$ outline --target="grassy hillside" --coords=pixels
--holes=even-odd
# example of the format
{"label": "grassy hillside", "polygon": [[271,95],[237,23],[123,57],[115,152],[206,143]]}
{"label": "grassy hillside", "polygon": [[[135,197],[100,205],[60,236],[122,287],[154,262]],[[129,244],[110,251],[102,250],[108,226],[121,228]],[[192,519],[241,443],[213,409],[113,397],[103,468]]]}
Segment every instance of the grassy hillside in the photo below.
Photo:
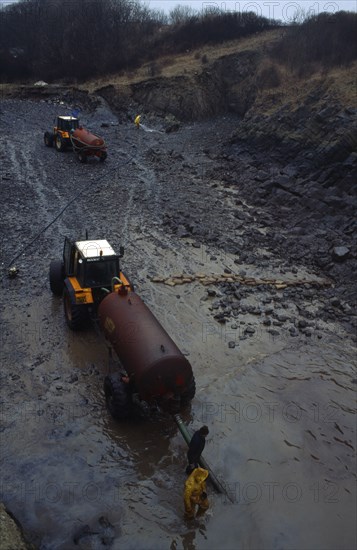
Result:
{"label": "grassy hillside", "polygon": [[[357,76],[357,61],[352,61],[348,64],[327,67],[322,63],[315,62],[313,67],[308,73],[302,74],[283,62],[276,59],[275,52],[283,37],[284,31],[277,29],[242,39],[227,42],[214,46],[206,46],[178,55],[162,56],[154,62],[145,63],[136,70],[127,71],[105,78],[90,80],[83,84],[82,88],[92,92],[107,86],[113,87],[117,94],[131,98],[133,86],[139,86],[149,81],[156,80],[157,88],[163,85],[163,81],[183,77],[189,80],[193,84],[202,73],[211,71],[214,64],[228,56],[239,55],[245,52],[255,52],[259,55],[257,65],[251,67],[250,82],[255,94],[254,106],[262,113],[271,114],[284,103],[289,103],[292,109],[297,108],[318,85],[323,85],[326,94],[330,95],[334,101],[346,106],[357,107],[357,96],[356,92]],[[150,109],[150,105],[144,105],[144,108]],[[321,100],[325,99],[322,94]]]}
{"label": "grassy hillside", "polygon": [[85,83],[85,87],[92,91],[101,86],[105,86],[111,84],[115,86],[125,86],[144,81],[154,76],[160,76],[164,78],[169,78],[184,75],[195,75],[203,70],[207,64],[209,65],[218,59],[231,54],[252,50],[257,50],[262,51],[275,43],[281,38],[282,30],[278,30],[266,31],[247,38],[228,41],[217,45],[208,45],[197,48],[181,54],[173,54],[159,57],[153,62],[146,62],[135,70],[123,71],[116,75],[112,75],[103,78],[90,80]]}

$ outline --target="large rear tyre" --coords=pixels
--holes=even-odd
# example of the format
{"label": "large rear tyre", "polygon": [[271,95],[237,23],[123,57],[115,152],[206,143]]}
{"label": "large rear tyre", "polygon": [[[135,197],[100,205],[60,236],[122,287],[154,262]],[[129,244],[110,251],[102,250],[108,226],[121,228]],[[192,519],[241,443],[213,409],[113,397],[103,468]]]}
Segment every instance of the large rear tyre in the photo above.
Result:
{"label": "large rear tyre", "polygon": [[181,405],[184,406],[188,405],[192,400],[194,397],[196,392],[196,388],[195,379],[193,376],[192,379],[187,388],[182,394],[181,397]]}
{"label": "large rear tyre", "polygon": [[112,417],[117,420],[121,420],[126,418],[131,414],[132,404],[130,392],[128,385],[123,382],[118,375],[112,375],[106,377],[104,381],[104,390],[107,407]]}
{"label": "large rear tyre", "polygon": [[53,294],[57,296],[62,296],[63,292],[64,278],[64,267],[63,262],[59,260],[54,260],[56,261],[51,261],[50,266],[49,275],[50,287]]}
{"label": "large rear tyre", "polygon": [[64,312],[66,321],[70,329],[75,331],[83,329],[87,327],[89,322],[89,313],[86,305],[81,305],[73,304],[68,290],[66,287],[63,294]]}
{"label": "large rear tyre", "polygon": [[47,147],[52,147],[54,142],[54,135],[50,132],[45,132],[44,137],[44,142]]}
{"label": "large rear tyre", "polygon": [[66,143],[65,142],[59,134],[58,133],[55,137],[55,147],[58,152],[62,152],[64,151],[66,147]]}

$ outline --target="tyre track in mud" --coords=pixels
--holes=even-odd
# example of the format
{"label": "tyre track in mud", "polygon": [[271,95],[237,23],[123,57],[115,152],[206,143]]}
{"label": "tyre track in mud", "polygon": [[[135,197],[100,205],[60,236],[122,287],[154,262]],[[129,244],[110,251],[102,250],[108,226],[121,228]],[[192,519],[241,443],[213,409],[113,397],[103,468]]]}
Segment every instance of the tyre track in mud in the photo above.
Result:
{"label": "tyre track in mud", "polygon": [[[185,331],[177,320],[182,314],[182,299],[180,303],[176,297],[168,309],[164,304],[165,292],[148,282],[150,275],[161,265],[169,272],[177,272],[182,264],[189,265],[190,249],[183,243],[173,241],[171,235],[162,231],[161,226],[163,211],[167,210],[166,206],[177,191],[176,186],[170,191],[171,181],[166,172],[159,178],[157,166],[157,149],[165,158],[166,148],[162,146],[162,132],[150,132],[150,128],[146,126],[147,130],[140,130],[140,135],[136,132],[133,137],[138,136],[137,149],[137,154],[133,160],[134,170],[130,169],[131,177],[126,176],[130,188],[128,204],[125,213],[125,219],[123,235],[129,234],[128,226],[134,227],[129,239],[127,255],[130,259],[130,268],[136,275],[138,282],[137,286],[141,285],[141,293],[147,303],[152,307],[164,326],[171,326],[175,335],[176,342],[187,350]],[[186,310],[196,317],[198,313],[197,308],[199,304],[195,301],[195,305]],[[199,322],[203,323],[203,316],[198,314]],[[151,139],[147,139],[147,133]]]}
{"label": "tyre track in mud", "polygon": [[[99,179],[105,179],[106,167],[93,165],[87,169],[78,163],[76,156],[70,151],[59,153],[53,148],[45,148],[43,141],[44,130],[34,114],[34,121],[30,118],[37,110],[36,102],[27,103],[29,115],[26,111],[26,102],[20,102],[19,113],[6,118],[7,125],[11,122],[11,118],[15,118],[15,123],[21,122],[21,127],[15,135],[11,135],[7,145],[9,152],[4,159],[2,174],[5,181],[12,181],[10,199],[3,210],[2,224],[6,233],[11,235],[11,230],[15,227],[17,232],[22,232],[22,244],[25,245],[43,229],[71,202],[67,211],[58,218],[55,226],[46,231],[46,235],[39,235],[39,242],[32,247],[32,254],[36,245],[46,243],[46,247],[55,247],[60,253],[62,244],[58,245],[58,235],[68,235],[68,231],[73,232],[76,236],[85,234],[83,226],[89,220],[94,228],[96,224],[91,211],[88,207],[89,201],[97,185],[92,173],[93,167]],[[53,105],[42,104],[40,108],[44,120],[47,112],[47,120],[44,124],[45,128],[51,126],[54,109]],[[31,223],[20,222],[31,210],[35,210],[37,215],[31,217]],[[8,106],[11,112],[13,102],[8,100]],[[88,175],[88,186],[83,182]],[[79,192],[83,187],[83,194]],[[77,199],[73,200],[78,192]],[[62,106],[60,111],[66,108]],[[77,227],[80,222],[80,229]]]}

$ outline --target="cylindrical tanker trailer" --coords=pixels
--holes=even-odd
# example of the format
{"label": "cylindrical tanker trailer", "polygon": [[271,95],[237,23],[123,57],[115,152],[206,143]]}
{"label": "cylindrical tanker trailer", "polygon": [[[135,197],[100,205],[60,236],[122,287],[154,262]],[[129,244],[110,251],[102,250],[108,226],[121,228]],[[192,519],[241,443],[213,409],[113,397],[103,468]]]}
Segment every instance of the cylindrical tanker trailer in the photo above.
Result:
{"label": "cylindrical tanker trailer", "polygon": [[106,377],[105,384],[106,401],[111,414],[116,418],[124,418],[130,414],[134,394],[136,403],[142,401],[149,404],[154,403],[167,410],[173,412],[189,402],[195,395],[195,382],[191,366],[189,362],[149,309],[138,295],[122,286],[118,291],[109,293],[101,302],[98,309],[99,324],[105,336],[111,344],[124,370],[120,373]]}
{"label": "cylindrical tanker trailer", "polygon": [[93,134],[83,127],[79,127],[73,131],[70,135],[71,142],[74,150],[77,154],[80,161],[82,162],[86,162],[88,156],[97,156],[103,162],[107,157],[105,141],[100,137]]}

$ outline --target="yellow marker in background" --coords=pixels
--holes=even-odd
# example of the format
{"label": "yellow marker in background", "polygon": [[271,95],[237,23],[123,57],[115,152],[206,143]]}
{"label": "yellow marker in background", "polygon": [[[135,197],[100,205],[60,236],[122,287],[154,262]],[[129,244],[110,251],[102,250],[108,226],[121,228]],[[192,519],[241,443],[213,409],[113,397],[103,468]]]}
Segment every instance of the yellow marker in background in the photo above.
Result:
{"label": "yellow marker in background", "polygon": [[135,124],[138,129],[139,129],[140,125],[141,115],[137,115],[134,121]]}

